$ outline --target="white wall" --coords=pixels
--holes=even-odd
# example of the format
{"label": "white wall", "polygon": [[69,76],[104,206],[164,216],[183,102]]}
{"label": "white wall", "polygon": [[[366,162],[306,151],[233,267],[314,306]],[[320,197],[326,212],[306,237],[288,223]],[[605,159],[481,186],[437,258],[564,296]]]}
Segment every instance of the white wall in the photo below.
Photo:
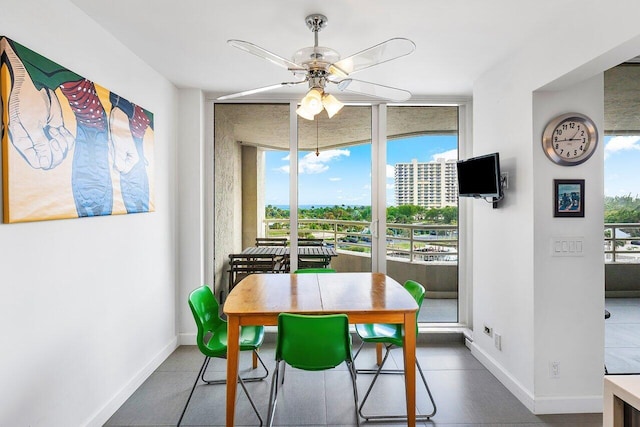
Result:
{"label": "white wall", "polygon": [[205,154],[204,136],[205,128],[204,97],[201,90],[194,89],[181,89],[179,95],[179,116],[180,130],[177,142],[180,148],[178,152],[178,167],[181,172],[178,183],[179,205],[178,211],[179,221],[179,233],[178,282],[177,291],[179,344],[195,344],[196,326],[187,302],[189,293],[194,289],[205,284],[205,264],[204,247],[205,231],[204,202],[205,198],[204,165]]}
{"label": "white wall", "polygon": [[[602,400],[602,377],[604,370],[604,256],[603,252],[604,184],[604,143],[600,141],[597,150],[588,161],[580,165],[569,167],[559,166],[548,160],[542,149],[534,150],[534,245],[534,361],[534,378],[537,412],[553,412],[560,397],[562,406],[577,411],[600,407]],[[604,126],[604,83],[602,73],[560,91],[541,91],[534,94],[533,135],[542,135],[545,125],[554,117],[565,112],[576,111],[587,115],[594,121],[602,139]],[[554,218],[552,214],[554,193],[552,179],[585,179],[585,218]],[[582,257],[551,257],[551,242],[554,237],[580,237],[584,240]],[[559,378],[550,378],[549,367],[550,362],[559,362]],[[533,144],[538,144],[541,138],[535,138]]]}
{"label": "white wall", "polygon": [[[509,187],[501,207],[495,210],[474,200],[472,227],[473,251],[473,352],[528,408],[537,413],[601,411],[604,340],[603,311],[604,264],[602,255],[603,187],[602,145],[591,159],[583,165],[570,168],[555,166],[545,157],[541,147],[542,128],[550,118],[560,113],[573,110],[590,115],[602,129],[602,71],[640,53],[640,31],[634,21],[640,10],[640,3],[633,1],[602,2],[590,0],[580,2],[580,20],[556,17],[541,25],[530,41],[485,74],[474,86],[474,155],[499,150],[504,170],[509,172]],[[551,217],[552,183],[554,178],[585,178],[587,185],[587,205],[585,219],[562,220]],[[550,238],[557,235],[583,236],[586,244],[585,256],[567,261],[550,257]],[[482,333],[484,323],[503,335],[502,350],[495,349],[493,340]],[[549,379],[549,360],[560,361],[560,379]],[[568,265],[579,272],[573,276],[565,274]]]}
{"label": "white wall", "polygon": [[151,213],[16,224],[0,224],[0,322],[3,331],[0,356],[0,426],[63,426],[102,425],[137,386],[176,346],[176,200],[174,186],[176,179],[176,89],[66,0],[1,0],[0,5],[0,33],[30,48],[153,112],[155,120],[155,212]]}

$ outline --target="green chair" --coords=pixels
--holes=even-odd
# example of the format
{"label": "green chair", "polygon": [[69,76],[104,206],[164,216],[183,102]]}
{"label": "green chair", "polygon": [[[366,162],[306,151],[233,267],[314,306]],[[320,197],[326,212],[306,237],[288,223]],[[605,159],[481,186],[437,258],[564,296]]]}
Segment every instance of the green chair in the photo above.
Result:
{"label": "green chair", "polygon": [[356,374],[352,358],[348,319],[347,314],[317,315],[304,315],[285,313],[281,313],[278,318],[278,332],[275,357],[276,361],[271,387],[267,425],[272,425],[276,409],[280,368],[281,362],[302,370],[315,371],[331,369],[339,365],[343,362],[347,364],[352,381],[356,420],[359,427],[358,404],[358,397],[356,383]]}
{"label": "green chair", "polygon": [[[359,414],[368,421],[373,420],[377,421],[392,420],[405,420],[408,418],[403,415],[364,415],[363,408],[370,394],[379,375],[382,373],[405,374],[403,370],[382,370],[391,350],[395,347],[403,347],[403,333],[401,324],[356,324],[355,329],[362,342],[355,355],[354,360],[356,359],[362,348],[365,343],[369,343],[384,344],[386,349],[385,356],[377,369],[358,369],[356,373],[376,373],[359,408]],[[426,292],[424,287],[420,284],[411,280],[405,282],[404,287],[412,296],[416,301],[418,305],[418,311],[416,314],[416,335],[418,331],[417,318]],[[436,405],[419,362],[416,357],[416,364],[434,410],[429,415],[416,415],[416,420],[421,421],[427,420],[434,416],[436,412]]]}
{"label": "green chair", "polygon": [[[200,379],[207,384],[225,384],[227,380],[205,380],[205,373],[211,358],[221,358],[226,359],[227,353],[227,323],[219,316],[219,304],[210,288],[205,285],[191,292],[188,302],[194,317],[197,327],[197,346],[205,358],[179,420],[177,426],[179,426],[185,414],[191,398]],[[260,421],[260,426],[264,425],[263,420],[244,383],[252,381],[258,381],[267,377],[269,372],[257,351],[263,341],[264,335],[264,326],[245,326],[241,328],[239,348],[240,351],[252,351],[254,356],[254,364],[252,368],[256,368],[256,358],[260,362],[265,371],[264,375],[244,379],[238,376],[239,381],[253,408]]]}
{"label": "green chair", "polygon": [[294,273],[294,274],[313,273],[336,273],[336,269],[326,268],[300,268],[302,269],[297,269]]}

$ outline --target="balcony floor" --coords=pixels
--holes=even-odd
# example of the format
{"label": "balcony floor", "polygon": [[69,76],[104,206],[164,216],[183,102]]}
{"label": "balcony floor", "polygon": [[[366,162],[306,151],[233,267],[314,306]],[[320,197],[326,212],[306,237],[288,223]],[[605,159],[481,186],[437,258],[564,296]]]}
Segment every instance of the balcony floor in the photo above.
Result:
{"label": "balcony floor", "polygon": [[[610,318],[605,320],[605,365],[609,374],[640,374],[640,298],[606,298],[605,307],[611,314]],[[457,299],[425,299],[419,317],[418,321],[430,323],[434,322],[457,323]]]}
{"label": "balcony floor", "polygon": [[611,314],[610,318],[605,320],[605,365],[609,374],[640,374],[640,298],[606,298],[605,303],[605,307]]}

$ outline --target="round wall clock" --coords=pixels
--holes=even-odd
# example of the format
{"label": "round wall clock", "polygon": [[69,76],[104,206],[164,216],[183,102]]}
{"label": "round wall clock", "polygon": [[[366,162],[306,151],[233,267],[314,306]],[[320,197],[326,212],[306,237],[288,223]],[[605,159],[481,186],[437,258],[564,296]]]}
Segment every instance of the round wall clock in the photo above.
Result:
{"label": "round wall clock", "polygon": [[567,166],[571,166],[581,164],[591,157],[594,152],[598,142],[598,135],[596,127],[593,121],[588,117],[579,113],[567,113],[554,118],[546,126],[543,133],[542,144],[546,155],[554,162],[560,165]]}

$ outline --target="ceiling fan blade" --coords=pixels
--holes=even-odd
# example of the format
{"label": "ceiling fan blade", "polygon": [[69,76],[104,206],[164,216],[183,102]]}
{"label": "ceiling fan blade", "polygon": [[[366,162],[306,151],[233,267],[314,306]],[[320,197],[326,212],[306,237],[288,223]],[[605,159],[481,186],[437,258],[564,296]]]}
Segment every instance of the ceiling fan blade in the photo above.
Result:
{"label": "ceiling fan blade", "polygon": [[353,73],[370,67],[379,64],[390,61],[397,58],[411,54],[415,50],[416,46],[414,42],[405,38],[393,38],[343,59],[331,65],[330,70],[331,73],[341,77],[345,77]]}
{"label": "ceiling fan blade", "polygon": [[292,71],[306,71],[303,67],[293,62],[271,52],[249,42],[231,39],[226,42],[232,46],[262,58],[276,65]]}
{"label": "ceiling fan blade", "polygon": [[305,83],[305,80],[295,82],[284,82],[268,86],[252,89],[244,91],[222,96],[217,98],[217,100],[225,100],[250,95],[275,89],[287,86],[293,86],[301,83]]}
{"label": "ceiling fan blade", "polygon": [[405,90],[358,80],[350,79],[344,79],[338,83],[338,89],[341,91],[351,92],[373,97],[385,99],[396,102],[402,102],[407,100],[411,97],[411,93]]}

